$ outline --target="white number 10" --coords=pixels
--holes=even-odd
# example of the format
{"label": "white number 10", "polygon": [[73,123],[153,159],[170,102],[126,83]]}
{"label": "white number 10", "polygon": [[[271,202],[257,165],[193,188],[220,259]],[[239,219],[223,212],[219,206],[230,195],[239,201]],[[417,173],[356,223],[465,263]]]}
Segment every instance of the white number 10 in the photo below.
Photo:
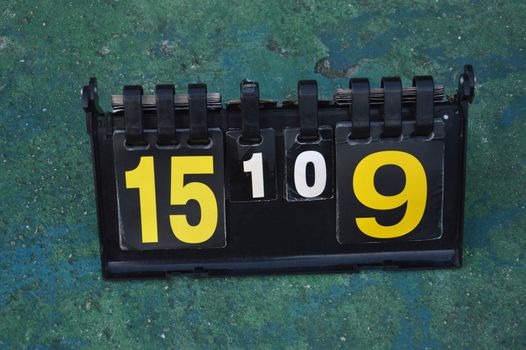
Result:
{"label": "white number 10", "polygon": [[[322,194],[326,186],[327,178],[327,171],[324,157],[319,152],[313,151],[303,151],[297,158],[294,165],[294,181],[297,193],[306,198],[313,198]],[[262,153],[253,153],[251,158],[243,162],[243,169],[245,173],[251,173],[252,189],[252,198],[262,198],[265,196],[264,191],[264,178]],[[306,168],[310,162],[314,167],[314,182],[310,187],[307,183],[306,174]]]}
{"label": "white number 10", "polygon": [[253,153],[251,158],[249,160],[243,161],[243,169],[245,173],[251,173],[252,187],[252,198],[264,198],[264,183],[263,166],[262,153]]}

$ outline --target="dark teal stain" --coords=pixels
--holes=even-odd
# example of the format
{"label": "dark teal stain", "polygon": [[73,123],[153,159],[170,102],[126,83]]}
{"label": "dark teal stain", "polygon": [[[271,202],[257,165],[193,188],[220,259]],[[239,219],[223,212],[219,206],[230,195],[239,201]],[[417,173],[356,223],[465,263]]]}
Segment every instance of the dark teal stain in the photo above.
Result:
{"label": "dark teal stain", "polygon": [[[491,264],[501,267],[524,268],[525,264],[524,260],[512,263],[501,261],[492,247],[490,239],[490,232],[495,229],[495,226],[500,225],[505,226],[525,214],[526,212],[525,206],[520,206],[522,207],[512,208],[507,210],[497,209],[494,210],[489,214],[483,217],[471,218],[465,220],[464,231],[465,229],[464,240],[465,246],[471,249],[481,249],[489,253],[489,257],[491,260]],[[504,232],[501,235],[502,239],[514,239]]]}
{"label": "dark teal stain", "polygon": [[[10,282],[0,284],[0,305],[4,305],[9,302],[10,296],[15,291],[26,290],[25,298],[28,303],[32,300],[39,299],[51,304],[57,303],[58,284],[62,290],[74,290],[78,288],[90,288],[99,282],[84,278],[93,268],[99,269],[99,260],[95,257],[67,260],[67,255],[57,262],[53,261],[50,257],[58,242],[66,240],[72,231],[84,229],[84,225],[75,226],[54,228],[39,227],[44,233],[38,238],[31,242],[19,241],[14,247],[10,246],[10,242],[2,242],[3,258],[0,262],[2,269],[10,271],[11,276],[17,280],[16,285]],[[82,236],[77,239],[78,244],[89,241],[92,237]],[[23,232],[22,228],[13,227],[7,232]],[[32,290],[35,285],[40,286]]]}
{"label": "dark teal stain", "polygon": [[[394,43],[395,38],[402,39],[410,33],[404,28],[391,28],[378,35],[366,39],[360,38],[360,27],[371,19],[372,15],[367,14],[351,20],[351,27],[359,29],[348,33],[342,27],[342,32],[336,33],[333,31],[324,32],[320,34],[320,39],[329,49],[329,60],[332,69],[345,70],[358,64],[362,59],[382,56],[388,52]],[[363,36],[371,35],[370,33],[364,32]],[[367,43],[364,46],[363,42]]]}
{"label": "dark teal stain", "polygon": [[499,122],[502,126],[507,127],[511,126],[516,120],[526,119],[526,98],[523,96],[515,98],[504,112]]}

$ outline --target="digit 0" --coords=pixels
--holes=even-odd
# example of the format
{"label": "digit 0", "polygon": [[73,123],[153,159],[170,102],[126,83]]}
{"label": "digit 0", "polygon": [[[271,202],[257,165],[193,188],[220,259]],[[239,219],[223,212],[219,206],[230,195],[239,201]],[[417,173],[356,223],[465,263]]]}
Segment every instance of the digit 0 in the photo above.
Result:
{"label": "digit 0", "polygon": [[[295,162],[294,169],[294,181],[297,193],[306,198],[313,198],[322,194],[326,186],[327,178],[327,172],[325,160],[322,154],[316,151],[309,150],[311,151],[305,151],[299,154]],[[306,172],[306,168],[309,163],[312,163],[314,167],[314,182],[312,186],[307,185]]]}
{"label": "digit 0", "polygon": [[[427,196],[427,180],[425,171],[419,160],[411,154],[400,151],[383,151],[369,155],[360,161],[355,170],[353,178],[353,186],[356,197],[362,204],[372,209],[381,210],[391,210],[406,204],[406,211],[404,216],[397,224],[389,226],[380,225],[374,217],[364,217],[356,218],[356,223],[359,229],[365,234],[372,237],[386,239],[399,237],[408,234],[417,227],[423,217],[426,206]],[[404,189],[399,194],[391,196],[385,196],[377,192],[374,183],[374,177],[377,170],[384,165],[394,165],[400,167],[404,172],[406,181]]]}

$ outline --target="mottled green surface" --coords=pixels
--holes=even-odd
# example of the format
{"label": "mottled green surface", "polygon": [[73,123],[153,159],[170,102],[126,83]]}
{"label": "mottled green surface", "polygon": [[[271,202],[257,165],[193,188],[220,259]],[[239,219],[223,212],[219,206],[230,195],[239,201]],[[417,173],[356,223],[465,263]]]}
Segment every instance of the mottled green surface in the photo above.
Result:
{"label": "mottled green surface", "polygon": [[[48,1],[3,1],[0,11],[0,348],[217,348],[431,348],[526,348],[526,124],[526,7],[524,1],[470,3],[463,1],[387,4],[380,0],[351,3],[325,1],[263,1],[256,4],[158,1],[155,7],[139,1],[64,2]],[[147,91],[159,82],[173,82],[182,87],[199,79],[228,98],[237,97],[239,81],[246,76],[260,81],[263,97],[282,99],[295,93],[297,79],[317,79],[323,96],[330,97],[335,87],[347,85],[348,76],[369,76],[376,86],[383,75],[401,75],[407,85],[414,74],[431,74],[452,93],[463,64],[474,63],[478,78],[476,101],[471,111],[466,201],[464,267],[458,270],[411,272],[368,271],[355,274],[202,279],[179,278],[163,281],[103,282],[100,277],[96,218],[89,147],[78,90],[92,76],[98,77],[103,106],[109,109],[109,96],[127,84],[142,83]]]}

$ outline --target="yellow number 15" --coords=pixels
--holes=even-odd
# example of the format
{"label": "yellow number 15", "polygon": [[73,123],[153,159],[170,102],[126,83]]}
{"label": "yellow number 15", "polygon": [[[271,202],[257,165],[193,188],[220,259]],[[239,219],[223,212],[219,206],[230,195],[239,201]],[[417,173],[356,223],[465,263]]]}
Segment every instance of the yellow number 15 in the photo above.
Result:
{"label": "yellow number 15", "polygon": [[[404,216],[397,224],[388,226],[380,225],[374,217],[366,217],[356,218],[356,223],[359,229],[366,235],[377,238],[393,238],[402,236],[414,230],[423,217],[426,206],[427,196],[427,182],[425,170],[419,160],[409,153],[398,151],[382,151],[369,155],[360,161],[355,170],[353,178],[353,186],[356,197],[363,205],[376,210],[391,210],[406,204],[406,211]],[[405,187],[398,195],[386,196],[378,193],[374,184],[374,175],[379,168],[386,165],[394,165],[399,167],[404,171],[406,182]]]}
{"label": "yellow number 15", "polygon": [[[171,158],[171,205],[186,205],[188,201],[193,199],[199,203],[201,213],[198,225],[190,225],[187,220],[186,215],[182,214],[169,215],[170,223],[174,235],[182,242],[196,244],[207,241],[215,232],[218,219],[218,209],[216,197],[210,187],[200,182],[190,182],[184,185],[184,176],[188,174],[214,174],[213,156],[180,156]],[[127,189],[139,188],[140,214],[142,238],[142,243],[158,243],[157,212],[154,165],[153,156],[143,156],[135,169],[125,172],[126,185]]]}

